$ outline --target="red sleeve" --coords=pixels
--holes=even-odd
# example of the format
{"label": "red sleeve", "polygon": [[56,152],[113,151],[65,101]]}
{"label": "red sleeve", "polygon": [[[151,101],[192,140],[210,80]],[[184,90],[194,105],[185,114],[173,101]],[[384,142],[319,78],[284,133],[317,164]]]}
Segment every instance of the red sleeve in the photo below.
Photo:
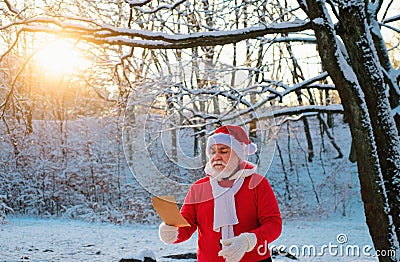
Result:
{"label": "red sleeve", "polygon": [[265,244],[265,242],[270,243],[277,239],[281,233],[282,229],[282,221],[278,204],[276,198],[272,189],[268,181],[265,177],[262,177],[259,184],[254,188],[255,192],[255,196],[257,205],[257,215],[260,225],[257,229],[250,231],[256,234],[257,238],[257,244],[256,246]]}
{"label": "red sleeve", "polygon": [[173,243],[179,243],[188,240],[196,230],[197,228],[197,218],[196,203],[194,200],[195,195],[194,188],[192,185],[186,197],[183,205],[180,211],[182,215],[187,221],[191,226],[181,227],[178,228],[178,239]]}

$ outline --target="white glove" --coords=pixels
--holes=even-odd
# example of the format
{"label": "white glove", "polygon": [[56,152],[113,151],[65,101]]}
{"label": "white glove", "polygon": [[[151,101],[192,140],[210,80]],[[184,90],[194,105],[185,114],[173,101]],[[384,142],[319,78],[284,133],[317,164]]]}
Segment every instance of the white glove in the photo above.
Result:
{"label": "white glove", "polygon": [[159,236],[160,240],[166,244],[171,244],[177,240],[178,236],[178,229],[177,227],[168,225],[163,222],[162,222],[159,227]]}
{"label": "white glove", "polygon": [[245,253],[250,251],[253,250],[257,242],[256,234],[252,233],[243,233],[238,236],[224,240],[221,240],[221,244],[224,246],[222,250],[218,253],[219,256],[223,256],[227,262],[237,262],[241,260]]}

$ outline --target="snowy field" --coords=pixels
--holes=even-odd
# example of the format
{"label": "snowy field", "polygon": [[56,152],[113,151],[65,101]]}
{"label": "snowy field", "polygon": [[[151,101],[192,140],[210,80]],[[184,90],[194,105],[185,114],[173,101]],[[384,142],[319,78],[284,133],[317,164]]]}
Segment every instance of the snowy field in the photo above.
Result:
{"label": "snowy field", "polygon": [[[138,257],[146,250],[153,251],[158,261],[194,261],[192,260],[173,260],[162,257],[166,255],[196,252],[196,235],[186,242],[176,245],[164,245],[158,238],[158,225],[128,225],[122,226],[69,220],[20,218],[10,218],[10,224],[0,225],[0,261],[118,261],[122,258]],[[359,261],[377,261],[376,257],[366,255],[367,251],[372,254],[373,250],[369,249],[372,244],[362,213],[358,212],[349,217],[343,218],[330,218],[323,220],[309,221],[284,221],[284,228],[281,237],[271,245],[277,246],[284,245],[292,253],[298,256],[298,261]],[[273,261],[297,261],[279,255]]]}

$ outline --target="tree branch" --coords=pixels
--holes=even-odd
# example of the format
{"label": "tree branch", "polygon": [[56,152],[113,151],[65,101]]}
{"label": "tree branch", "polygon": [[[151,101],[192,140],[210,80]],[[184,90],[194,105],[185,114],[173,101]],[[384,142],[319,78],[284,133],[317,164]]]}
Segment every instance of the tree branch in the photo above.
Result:
{"label": "tree branch", "polygon": [[146,4],[151,2],[151,0],[141,0],[137,1],[127,0],[125,2],[129,4],[131,6],[129,7],[134,7],[146,5]]}
{"label": "tree branch", "polygon": [[181,4],[187,1],[185,0],[180,0],[174,3],[169,5],[167,4],[158,6],[155,8],[148,10],[141,8],[136,5],[135,8],[139,11],[143,13],[154,13],[158,12],[158,11],[163,9],[167,9],[171,10],[174,9]]}
{"label": "tree branch", "polygon": [[10,12],[14,13],[17,17],[17,18],[22,19],[24,18],[21,15],[21,11],[17,9],[12,5],[11,4],[8,0],[4,0],[5,3]]}
{"label": "tree branch", "polygon": [[388,18],[383,21],[383,23],[387,23],[399,21],[400,19],[400,14],[397,15],[389,18]]}
{"label": "tree branch", "polygon": [[[333,105],[321,106],[317,105],[311,106],[304,106],[292,107],[276,110],[275,109],[272,113],[273,117],[277,117],[291,115],[300,115],[306,113],[343,113],[344,111],[343,106],[340,104],[331,104]],[[258,115],[258,119],[270,118],[271,117],[268,113],[267,115]]]}
{"label": "tree branch", "polygon": [[[310,28],[310,22],[297,20],[293,22],[275,23],[268,25],[263,24],[247,28],[227,31],[202,32],[183,35],[173,35],[160,32],[154,32],[122,28],[118,28],[103,25],[96,28],[91,28],[76,24],[55,21],[54,19],[48,19],[42,18],[25,23],[26,24],[21,30],[28,32],[41,32],[68,37],[78,38],[95,44],[120,45],[153,49],[176,49],[189,48],[199,46],[215,46],[236,43],[244,40],[257,38],[268,34],[289,33],[303,31]],[[56,25],[60,28],[52,28],[45,25],[50,24]]]}
{"label": "tree branch", "polygon": [[[268,112],[264,114],[259,114],[256,116],[258,121],[259,120],[263,120],[284,116],[296,116],[303,117],[304,115],[311,116],[318,115],[316,114],[323,113],[343,113],[344,111],[343,106],[340,104],[331,104],[333,105],[323,106],[306,106],[290,107],[271,111],[273,112]],[[245,124],[252,122],[255,119],[245,119],[247,120],[242,123]],[[223,121],[226,119],[222,119]]]}

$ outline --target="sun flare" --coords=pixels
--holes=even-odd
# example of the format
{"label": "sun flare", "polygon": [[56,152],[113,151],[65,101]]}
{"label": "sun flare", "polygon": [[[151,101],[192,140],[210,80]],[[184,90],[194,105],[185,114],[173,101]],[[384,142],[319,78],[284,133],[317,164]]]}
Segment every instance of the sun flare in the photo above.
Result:
{"label": "sun flare", "polygon": [[55,76],[70,74],[75,73],[87,67],[88,67],[89,61],[85,59],[81,51],[77,49],[74,45],[66,40],[58,40],[58,41],[51,43],[47,45],[37,52],[34,58],[35,63],[37,67],[44,71],[45,74]]}

